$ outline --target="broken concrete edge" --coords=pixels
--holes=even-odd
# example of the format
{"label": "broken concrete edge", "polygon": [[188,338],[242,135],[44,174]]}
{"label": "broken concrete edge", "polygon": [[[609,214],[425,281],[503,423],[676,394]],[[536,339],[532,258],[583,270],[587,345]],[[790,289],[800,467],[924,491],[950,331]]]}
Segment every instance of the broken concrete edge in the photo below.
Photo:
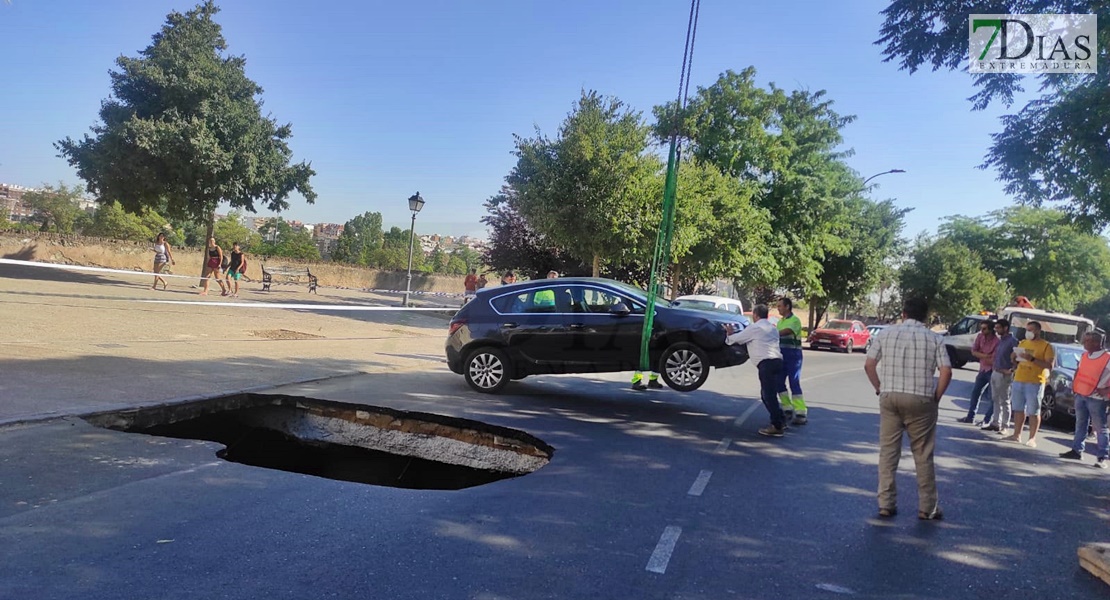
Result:
{"label": "broken concrete edge", "polygon": [[[286,386],[329,381],[341,378],[375,374],[367,371],[348,371],[329,375],[309,377],[233,390],[229,390],[171,398],[140,406],[131,403],[100,406],[84,411],[57,411],[0,419],[0,428],[14,425],[31,424],[70,418],[90,419],[100,415],[136,409],[145,409],[168,408],[180,404],[208,400],[236,394],[261,392]],[[397,368],[394,372],[420,371],[420,368],[405,369]]]}
{"label": "broken concrete edge", "polygon": [[1085,570],[1105,583],[1110,585],[1110,543],[1090,543],[1079,547],[1078,552],[1080,566]]}
{"label": "broken concrete edge", "polygon": [[387,407],[332,401],[293,395],[250,392],[239,392],[166,405],[127,408],[115,411],[102,411],[81,418],[94,425],[114,430],[141,431],[160,425],[166,425],[194,419],[214,413],[269,407],[296,409],[320,418],[333,419],[364,426],[385,432],[393,432],[428,439],[449,439],[480,447],[522,455],[549,461],[554,453],[554,447],[524,431],[474,420],[431,413],[399,410]]}

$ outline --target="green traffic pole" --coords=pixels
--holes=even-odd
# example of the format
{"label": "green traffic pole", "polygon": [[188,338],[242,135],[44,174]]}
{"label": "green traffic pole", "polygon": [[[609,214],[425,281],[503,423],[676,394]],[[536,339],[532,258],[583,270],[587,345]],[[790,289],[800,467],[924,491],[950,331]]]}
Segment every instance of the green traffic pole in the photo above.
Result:
{"label": "green traffic pole", "polygon": [[661,222],[653,255],[647,294],[647,304],[641,338],[640,353],[640,371],[651,371],[649,345],[653,327],[655,312],[655,303],[658,293],[658,288],[661,283],[659,275],[661,268],[665,268],[670,254],[669,250],[673,233],[674,208],[677,183],[677,137],[672,137],[670,144],[667,170],[665,178]]}

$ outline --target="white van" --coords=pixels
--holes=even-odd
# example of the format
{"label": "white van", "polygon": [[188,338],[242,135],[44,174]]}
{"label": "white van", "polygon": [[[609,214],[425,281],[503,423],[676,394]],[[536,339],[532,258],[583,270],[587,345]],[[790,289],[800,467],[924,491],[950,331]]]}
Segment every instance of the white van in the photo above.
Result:
{"label": "white van", "polygon": [[718,310],[742,315],[744,311],[741,301],[734,299],[725,297],[706,295],[685,295],[677,298],[671,303],[672,307],[705,310]]}
{"label": "white van", "polygon": [[1067,344],[1081,344],[1083,336],[1086,332],[1095,330],[1094,322],[1090,319],[1083,317],[1035,309],[1015,307],[1005,307],[999,313],[999,317],[1006,319],[1010,322],[1013,335],[1020,340],[1025,338],[1025,326],[1030,321],[1038,321],[1042,327],[1042,335],[1046,341]]}

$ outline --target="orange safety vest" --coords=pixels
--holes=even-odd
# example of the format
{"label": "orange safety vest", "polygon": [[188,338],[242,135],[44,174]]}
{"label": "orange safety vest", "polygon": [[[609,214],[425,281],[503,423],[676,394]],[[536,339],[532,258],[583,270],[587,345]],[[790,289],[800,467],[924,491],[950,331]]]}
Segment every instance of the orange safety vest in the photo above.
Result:
{"label": "orange safety vest", "polygon": [[1091,396],[1097,388],[1098,384],[1103,372],[1110,361],[1110,352],[1105,352],[1099,359],[1090,359],[1088,353],[1082,356],[1075,374],[1073,382],[1073,393],[1083,396]]}

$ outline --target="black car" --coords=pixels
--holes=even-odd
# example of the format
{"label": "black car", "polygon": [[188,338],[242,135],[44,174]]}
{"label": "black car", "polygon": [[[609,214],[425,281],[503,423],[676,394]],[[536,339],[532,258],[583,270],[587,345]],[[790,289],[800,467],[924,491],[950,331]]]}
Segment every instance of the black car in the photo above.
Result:
{"label": "black car", "polygon": [[[536,280],[480,290],[451,320],[445,349],[450,370],[463,375],[472,389],[490,394],[501,391],[510,380],[537,374],[619,372],[638,369],[647,293],[639,288],[608,279],[594,278],[562,278]],[[749,358],[745,346],[726,346],[723,324],[731,323],[742,329],[750,323],[741,315],[675,308],[657,299],[653,332],[648,346],[651,363],[669,387],[679,391],[695,391],[706,381],[710,367],[724,367],[742,364]]]}
{"label": "black car", "polygon": [[1064,421],[1068,415],[1074,420],[1075,412],[1075,401],[1072,386],[1075,374],[1081,357],[1085,351],[1081,345],[1052,343],[1055,357],[1050,374],[1045,386],[1041,409],[1041,417],[1046,423],[1054,419]]}

